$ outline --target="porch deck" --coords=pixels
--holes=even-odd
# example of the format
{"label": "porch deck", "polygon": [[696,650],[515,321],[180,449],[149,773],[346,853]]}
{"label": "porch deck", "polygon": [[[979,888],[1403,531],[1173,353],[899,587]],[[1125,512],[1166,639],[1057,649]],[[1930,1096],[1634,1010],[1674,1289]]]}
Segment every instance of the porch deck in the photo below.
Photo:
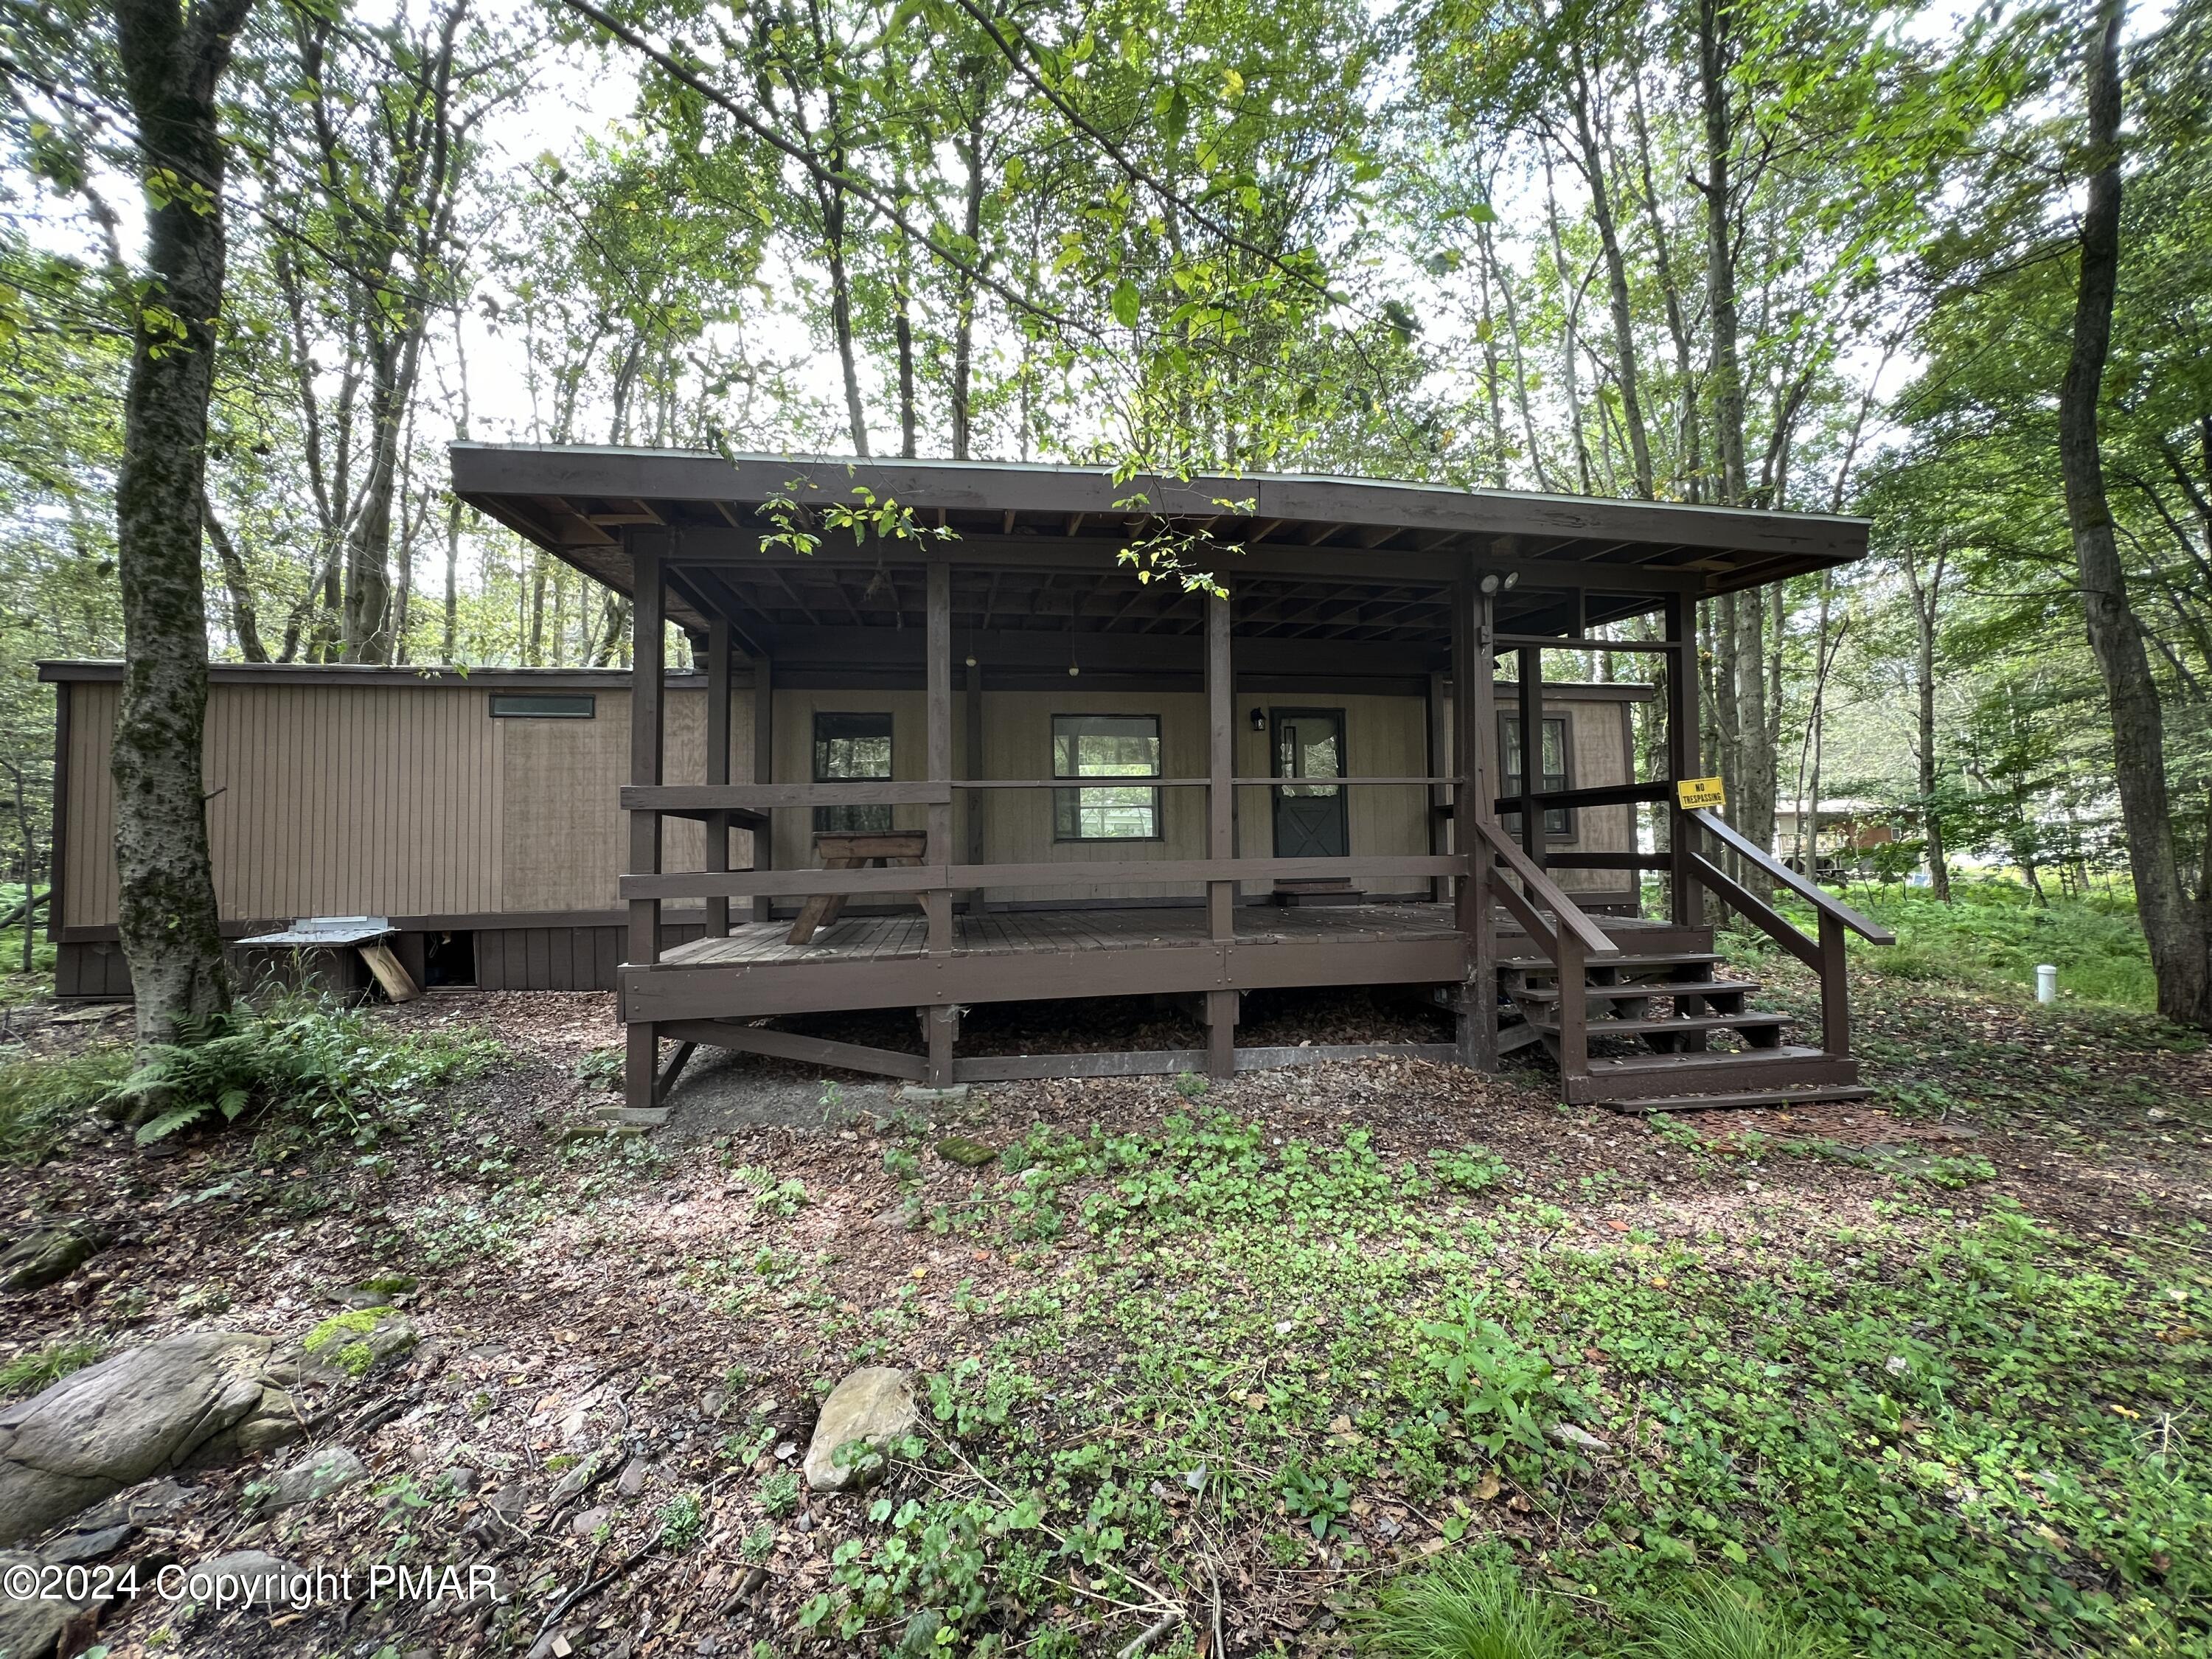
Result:
{"label": "porch deck", "polygon": [[[668,945],[655,963],[621,969],[625,1017],[632,1022],[741,1018],[847,1009],[1354,985],[1462,985],[1468,974],[1468,953],[1451,905],[1416,902],[1306,908],[1244,905],[1236,909],[1230,938],[1213,937],[1207,908],[1194,905],[1009,910],[953,915],[950,951],[929,954],[927,921],[921,914],[842,917],[801,946],[788,944],[789,922],[733,922],[728,934]],[[1636,939],[1635,949],[1710,948],[1710,931],[1638,918],[1596,918],[1611,936]],[[1527,942],[1521,927],[1500,915],[1495,930],[1499,955],[1510,955]]]}

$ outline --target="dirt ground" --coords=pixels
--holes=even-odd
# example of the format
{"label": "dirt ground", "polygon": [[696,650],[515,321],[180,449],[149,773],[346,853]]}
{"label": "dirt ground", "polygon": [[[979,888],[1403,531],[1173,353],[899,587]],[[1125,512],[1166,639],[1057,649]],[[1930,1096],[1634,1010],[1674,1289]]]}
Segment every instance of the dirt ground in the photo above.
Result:
{"label": "dirt ground", "polygon": [[[404,1027],[488,1026],[514,1058],[439,1100],[375,1148],[310,1146],[240,1131],[184,1139],[155,1158],[87,1125],[41,1168],[0,1170],[0,1234],[63,1213],[97,1218],[117,1241],[64,1283],[0,1303],[0,1358],[88,1332],[122,1346],[200,1323],[296,1337],[380,1273],[417,1280],[399,1299],[426,1339],[402,1364],[311,1397],[318,1441],[356,1449],[372,1479],[307,1508],[259,1518],[242,1504],[256,1467],[197,1474],[191,1504],[131,1547],[149,1565],[257,1547],[303,1565],[400,1560],[495,1565],[502,1604],[351,1595],[277,1612],[222,1613],[141,1595],[80,1632],[117,1655],[724,1654],[797,1645],[796,1619],[866,1500],[777,1489],[803,1449],[818,1400],[874,1329],[883,1362],[935,1373],[983,1352],[1024,1295],[1074,1273],[1081,1249],[1066,1239],[985,1243],[916,1220],[971,1196],[978,1177],[932,1150],[949,1133],[1004,1148],[1037,1125],[1149,1133],[1194,1105],[1168,1078],[994,1085],[922,1115],[876,1081],[738,1055],[702,1060],[681,1084],[672,1123],[642,1140],[562,1138],[615,1096],[579,1073],[619,1035],[607,996],[439,995],[381,1016]],[[2022,1006],[1877,988],[1869,1023],[1879,1102],[1655,1121],[1557,1106],[1534,1066],[1498,1080],[1425,1063],[1340,1063],[1248,1075],[1206,1091],[1201,1109],[1258,1123],[1276,1143],[1367,1131],[1383,1164],[1477,1143],[1510,1162],[1512,1197],[1558,1206],[1560,1234],[1718,1241],[1874,1220],[1899,1171],[1940,1158],[1986,1158],[1991,1170],[1954,1199],[1962,1212],[2007,1200],[2083,1237],[2162,1241],[2203,1254],[2212,1213],[2212,1055],[2124,1046]],[[1018,1010],[969,1028],[978,1047],[1187,1045],[1180,1014],[1136,1009]],[[1338,1042],[1429,1036],[1434,1018],[1419,1008],[1291,999],[1255,1008],[1244,1042]],[[1322,1554],[1292,1570],[1248,1572],[1231,1649],[1291,1639],[1326,1616],[1339,1561]],[[96,1016],[15,1017],[33,1045],[67,1048],[114,1029]],[[1411,1549],[1437,1522],[1400,1505],[1372,1518],[1370,1542]],[[843,1029],[857,1042],[896,1041],[889,1018]],[[1822,1156],[1776,1157],[1782,1144],[1819,1146]]]}

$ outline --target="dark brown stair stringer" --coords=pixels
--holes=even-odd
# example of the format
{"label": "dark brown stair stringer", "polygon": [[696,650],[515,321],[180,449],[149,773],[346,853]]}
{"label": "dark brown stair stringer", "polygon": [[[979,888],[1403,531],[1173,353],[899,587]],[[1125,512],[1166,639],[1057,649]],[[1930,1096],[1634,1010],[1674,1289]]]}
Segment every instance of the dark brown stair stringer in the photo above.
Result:
{"label": "dark brown stair stringer", "polygon": [[[1569,1103],[1601,1103],[1616,1109],[1645,1112],[1771,1105],[1822,1099],[1865,1097],[1856,1059],[1782,1041],[1790,1016],[1748,1008],[1747,996],[1759,988],[1756,981],[1717,980],[1717,952],[1633,954],[1589,967],[1584,974],[1589,1038],[1640,1040],[1655,1051],[1621,1057],[1590,1056],[1586,1077],[1563,1079],[1563,1094]],[[1524,1030],[1541,1040],[1555,1059],[1559,986],[1530,984],[1529,980],[1554,978],[1553,964],[1543,957],[1516,957],[1500,963],[1500,990],[1522,1016]],[[1731,1052],[1703,1047],[1711,1031],[1731,1030],[1753,1046]],[[1652,1015],[1650,1004],[1668,998],[1672,1015]],[[1713,1004],[1731,1004],[1727,1012],[1713,1012]]]}

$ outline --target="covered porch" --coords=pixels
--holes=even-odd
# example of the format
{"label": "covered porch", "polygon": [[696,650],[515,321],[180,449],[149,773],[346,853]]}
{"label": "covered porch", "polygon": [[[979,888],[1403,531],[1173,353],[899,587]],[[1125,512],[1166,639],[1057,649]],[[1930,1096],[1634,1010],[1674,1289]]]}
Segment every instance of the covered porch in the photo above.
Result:
{"label": "covered porch", "polygon": [[[1282,1060],[1236,1044],[1239,995],[1290,986],[1402,986],[1448,1010],[1451,1042],[1398,1048],[1490,1070],[1510,1047],[1540,1043],[1557,1062],[1565,1098],[1651,1097],[1651,1074],[1674,1093],[1832,1092],[1852,1088],[1843,932],[1878,932],[1676,792],[1698,776],[1695,601],[1858,556],[1863,521],[1291,477],[1117,482],[1103,470],[459,446],[453,453],[459,492],[633,599],[628,949],[620,975],[631,1105],[653,1106],[698,1042],[887,1073],[938,1088],[995,1077],[1245,1069]],[[1162,736],[1133,784],[994,756],[982,728],[987,695],[1069,700],[1183,696],[1194,716],[1179,775]],[[960,1014],[977,1003],[1138,995],[1193,998],[1209,1035],[1204,1051],[963,1058]],[[1645,664],[1664,721],[1658,763],[1593,787],[1553,770],[1546,650]],[[796,691],[918,691],[920,752],[875,779],[824,778],[776,752],[776,699]],[[1711,903],[1742,913],[1820,972],[1824,999],[1819,1045],[1793,1044],[1711,973]],[[882,867],[776,867],[775,854],[859,809],[901,817],[917,856]],[[1145,799],[1144,834],[1118,846],[1077,828],[994,857],[994,828],[1025,809],[1093,796]],[[702,767],[692,780],[668,776],[665,644],[670,623],[685,630],[708,679]],[[790,1013],[902,1006],[919,1016],[913,1053],[799,1037],[769,1023]],[[1418,711],[1413,764],[1368,771],[1340,713],[1359,697],[1397,698]],[[1650,818],[1647,831],[1603,847],[1563,844],[1561,820],[1612,808]],[[1335,748],[1308,771],[1281,740],[1285,716],[1336,713]],[[843,916],[797,941],[771,907],[815,897],[894,908]],[[860,492],[890,513],[865,540],[826,521]],[[1796,890],[1819,915],[1817,937],[1801,933],[1753,888]],[[1166,545],[1226,591],[1188,590],[1146,560]],[[669,868],[670,826],[700,824],[696,867]],[[671,938],[673,906],[704,923],[702,938]],[[1639,1049],[1634,1076],[1601,1051],[1614,1038]],[[750,696],[751,732],[732,730],[738,690]],[[1339,902],[1308,904],[1297,890],[1317,883]],[[732,776],[741,735],[751,781]]]}

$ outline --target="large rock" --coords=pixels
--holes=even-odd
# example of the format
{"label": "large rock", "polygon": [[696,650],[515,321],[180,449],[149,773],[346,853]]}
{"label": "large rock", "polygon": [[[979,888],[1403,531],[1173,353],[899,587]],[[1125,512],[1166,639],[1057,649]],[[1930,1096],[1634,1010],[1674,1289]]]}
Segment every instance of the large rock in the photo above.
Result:
{"label": "large rock", "polygon": [[38,1555],[0,1549],[0,1654],[6,1659],[50,1659],[67,1625],[85,1609],[85,1604],[35,1596],[20,1597],[4,1589],[8,1577],[21,1568],[38,1571],[43,1564]]}
{"label": "large rock", "polygon": [[195,1331],[122,1352],[64,1378],[30,1400],[0,1411],[0,1544],[13,1543],[43,1532],[53,1523],[160,1472],[181,1466],[195,1450],[253,1413],[262,1398],[261,1365],[272,1345],[268,1338],[239,1333]]}
{"label": "large rock", "polygon": [[109,1241],[102,1231],[81,1221],[55,1223],[27,1236],[0,1253],[0,1291],[25,1291],[53,1284],[67,1277]]}
{"label": "large rock", "polygon": [[266,1487],[260,1500],[264,1508],[276,1511],[314,1500],[368,1479],[368,1470],[360,1457],[347,1447],[326,1447],[302,1458],[278,1474]]}
{"label": "large rock", "polygon": [[802,1466],[810,1489],[827,1492],[860,1488],[880,1478],[884,1461],[866,1455],[869,1447],[879,1451],[915,1430],[919,1416],[907,1372],[890,1367],[864,1367],[843,1378],[823,1405]]}
{"label": "large rock", "polygon": [[419,1329],[407,1316],[389,1306],[374,1306],[344,1311],[319,1324],[304,1338],[298,1358],[299,1373],[313,1381],[340,1383],[356,1381],[378,1367],[412,1352],[421,1340]]}

